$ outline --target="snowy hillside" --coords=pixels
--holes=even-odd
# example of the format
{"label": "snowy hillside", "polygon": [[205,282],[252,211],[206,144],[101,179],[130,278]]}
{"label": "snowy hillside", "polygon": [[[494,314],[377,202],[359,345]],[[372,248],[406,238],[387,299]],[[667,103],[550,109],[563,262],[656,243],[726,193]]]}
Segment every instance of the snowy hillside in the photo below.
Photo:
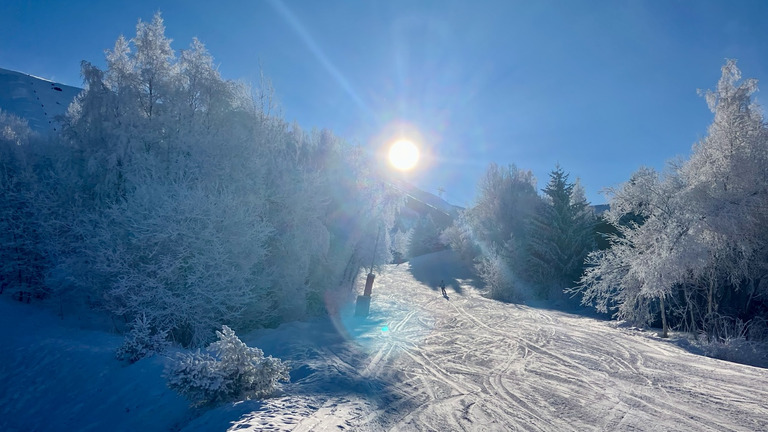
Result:
{"label": "snowy hillside", "polygon": [[[263,402],[251,401],[227,405],[205,412],[191,410],[161,383],[162,358],[146,359],[127,367],[112,359],[111,352],[120,343],[117,336],[81,329],[77,322],[63,321],[48,313],[0,296],[0,345],[0,431],[53,430],[181,430],[185,431],[338,430],[402,431],[415,430],[520,430],[693,431],[710,430],[749,431],[768,430],[768,370],[698,356],[652,334],[618,326],[614,323],[529,306],[500,303],[481,297],[469,274],[449,250],[420,257],[407,264],[386,266],[375,282],[369,319],[357,319],[345,310],[339,319],[298,322],[242,336],[244,342],[292,362],[292,383],[286,386],[283,395]],[[446,279],[450,300],[439,296],[438,280]]]}
{"label": "snowy hillside", "polygon": [[408,197],[422,203],[438,212],[453,218],[462,207],[456,206],[451,204],[439,197],[431,193],[422,190],[409,183],[402,181],[396,181],[391,184],[409,196]]}
{"label": "snowy hillside", "polygon": [[60,125],[56,118],[66,113],[67,108],[82,89],[57,83],[30,75],[0,68],[0,109],[27,120],[31,129],[39,133],[46,134],[58,130]]}

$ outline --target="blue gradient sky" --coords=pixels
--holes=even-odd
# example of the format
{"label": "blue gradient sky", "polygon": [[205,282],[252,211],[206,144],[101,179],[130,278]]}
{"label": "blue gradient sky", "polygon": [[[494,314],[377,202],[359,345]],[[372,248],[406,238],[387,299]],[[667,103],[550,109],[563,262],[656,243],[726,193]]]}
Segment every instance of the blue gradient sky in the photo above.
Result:
{"label": "blue gradient sky", "polygon": [[330,128],[346,139],[375,151],[403,130],[425,148],[425,163],[407,177],[421,188],[434,193],[441,187],[452,204],[471,205],[478,182],[490,162],[533,170],[542,188],[556,163],[582,181],[593,204],[606,202],[599,190],[625,181],[641,164],[661,169],[669,158],[688,155],[692,144],[703,136],[712,116],[696,89],[714,88],[726,58],[736,58],[745,77],[768,78],[768,2],[760,1],[461,1],[216,1],[51,2],[14,0],[0,4],[0,67],[24,72],[72,85],[80,85],[79,62],[84,59],[103,66],[103,50],[111,48],[120,33],[132,38],[138,18],[149,21],[156,10],[162,11],[174,50],[186,49],[194,35],[207,45],[225,78],[258,83],[259,64],[272,81],[285,118],[306,127]]}

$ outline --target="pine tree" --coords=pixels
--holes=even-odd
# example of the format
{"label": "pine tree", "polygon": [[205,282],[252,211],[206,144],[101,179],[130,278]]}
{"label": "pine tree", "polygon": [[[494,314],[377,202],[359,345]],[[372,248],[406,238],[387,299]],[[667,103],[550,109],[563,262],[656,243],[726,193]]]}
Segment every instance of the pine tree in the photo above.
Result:
{"label": "pine tree", "polygon": [[560,291],[573,285],[581,275],[586,257],[595,247],[593,234],[595,222],[594,214],[577,179],[576,183],[568,182],[568,174],[558,165],[550,174],[550,181],[543,190],[545,196],[536,214],[531,220],[529,235],[529,246],[530,274],[542,287],[541,295],[548,296],[548,285],[552,284]]}
{"label": "pine tree", "polygon": [[146,357],[161,353],[167,348],[170,343],[167,339],[167,331],[163,331],[153,328],[147,317],[144,315],[136,317],[131,325],[131,329],[125,338],[123,343],[117,350],[115,355],[118,360],[124,360],[130,363],[134,363]]}

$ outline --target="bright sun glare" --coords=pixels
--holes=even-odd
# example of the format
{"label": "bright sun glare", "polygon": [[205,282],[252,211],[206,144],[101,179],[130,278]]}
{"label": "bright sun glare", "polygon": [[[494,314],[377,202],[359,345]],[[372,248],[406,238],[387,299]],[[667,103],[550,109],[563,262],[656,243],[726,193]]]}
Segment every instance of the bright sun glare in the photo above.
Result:
{"label": "bright sun glare", "polygon": [[419,149],[415,144],[407,140],[398,140],[390,147],[389,154],[389,160],[393,167],[399,170],[406,171],[415,167],[419,159]]}

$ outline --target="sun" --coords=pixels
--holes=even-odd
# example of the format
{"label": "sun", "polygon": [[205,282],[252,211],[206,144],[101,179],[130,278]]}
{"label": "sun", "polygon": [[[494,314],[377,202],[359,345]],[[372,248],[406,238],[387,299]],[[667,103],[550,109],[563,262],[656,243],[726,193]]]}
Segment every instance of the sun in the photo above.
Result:
{"label": "sun", "polygon": [[413,169],[416,165],[419,159],[420,153],[418,147],[411,141],[402,139],[393,143],[389,150],[389,161],[394,168],[403,171],[407,171]]}

